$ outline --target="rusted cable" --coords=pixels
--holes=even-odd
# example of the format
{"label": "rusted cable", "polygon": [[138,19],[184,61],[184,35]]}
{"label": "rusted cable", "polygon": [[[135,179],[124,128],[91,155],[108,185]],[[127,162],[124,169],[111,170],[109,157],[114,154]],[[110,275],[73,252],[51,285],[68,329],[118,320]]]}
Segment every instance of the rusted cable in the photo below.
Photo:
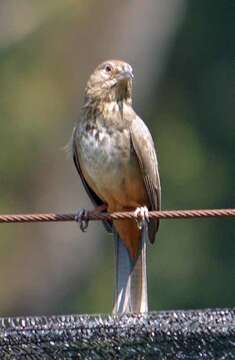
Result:
{"label": "rusted cable", "polygon": [[[149,213],[149,217],[152,218],[166,219],[195,218],[224,217],[235,217],[235,209],[200,209],[198,210],[178,210],[150,211]],[[14,223],[37,222],[56,222],[75,221],[76,214],[72,213],[68,214],[44,213],[46,214],[26,214],[4,215],[0,215],[0,223]],[[133,219],[137,218],[134,212],[126,212],[104,213],[100,213],[93,211],[89,211],[87,217],[83,220],[102,220]]]}

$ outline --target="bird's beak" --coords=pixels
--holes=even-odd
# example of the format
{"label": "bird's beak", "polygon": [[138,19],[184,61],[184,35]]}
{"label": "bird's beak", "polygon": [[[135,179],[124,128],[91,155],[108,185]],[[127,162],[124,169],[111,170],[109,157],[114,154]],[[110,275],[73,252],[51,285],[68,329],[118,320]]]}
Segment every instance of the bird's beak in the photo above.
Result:
{"label": "bird's beak", "polygon": [[133,72],[131,68],[130,69],[126,69],[121,72],[120,73],[117,77],[117,81],[119,82],[125,80],[130,80],[134,78]]}

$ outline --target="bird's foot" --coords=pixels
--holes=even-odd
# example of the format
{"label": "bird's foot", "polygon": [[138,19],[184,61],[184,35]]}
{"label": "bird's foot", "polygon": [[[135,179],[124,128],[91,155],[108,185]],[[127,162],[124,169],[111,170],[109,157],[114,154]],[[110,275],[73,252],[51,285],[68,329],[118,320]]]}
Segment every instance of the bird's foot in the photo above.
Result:
{"label": "bird's foot", "polygon": [[[78,210],[75,216],[75,220],[79,225],[82,232],[86,232],[87,229],[89,224],[89,211],[83,208],[82,208]],[[105,211],[107,211],[107,204],[103,204],[95,208],[91,213],[97,213]]]}
{"label": "bird's foot", "polygon": [[141,230],[145,224],[149,222],[149,212],[147,207],[145,205],[144,207],[140,207],[136,208],[135,212],[134,213],[136,217],[136,220],[138,228]]}
{"label": "bird's foot", "polygon": [[88,217],[89,213],[86,209],[82,208],[78,210],[75,216],[75,221],[79,224],[81,232],[85,232],[88,227],[89,221]]}

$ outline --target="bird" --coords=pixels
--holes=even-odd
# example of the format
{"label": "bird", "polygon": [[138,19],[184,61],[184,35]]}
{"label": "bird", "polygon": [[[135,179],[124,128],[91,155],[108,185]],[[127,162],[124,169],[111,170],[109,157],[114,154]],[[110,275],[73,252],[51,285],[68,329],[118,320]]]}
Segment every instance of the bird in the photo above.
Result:
{"label": "bird", "polygon": [[[71,147],[74,162],[85,189],[95,207],[101,211],[115,212],[120,211],[134,211],[137,219],[103,221],[106,230],[112,233],[115,241],[116,273],[113,314],[131,313],[142,313],[148,311],[147,281],[146,266],[146,239],[153,243],[159,227],[159,219],[149,218],[148,210],[160,210],[161,202],[161,189],[157,157],[154,143],[148,128],[142,119],[137,115],[132,106],[133,69],[127,62],[120,60],[109,60],[103,62],[92,72],[85,89],[84,101],[80,115],[75,125],[72,136]],[[84,231],[84,208],[78,212],[77,220]]]}

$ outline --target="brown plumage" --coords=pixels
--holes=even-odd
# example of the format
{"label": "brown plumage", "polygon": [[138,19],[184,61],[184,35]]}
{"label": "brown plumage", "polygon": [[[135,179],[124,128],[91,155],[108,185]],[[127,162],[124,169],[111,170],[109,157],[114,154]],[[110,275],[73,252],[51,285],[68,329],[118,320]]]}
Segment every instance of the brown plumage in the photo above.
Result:
{"label": "brown plumage", "polygon": [[[94,205],[107,204],[108,212],[117,211],[134,210],[139,207],[147,206],[149,210],[160,210],[160,184],[156,154],[151,134],[142,120],[137,116],[132,107],[132,69],[130,65],[122,61],[112,60],[105,62],[98,66],[89,79],[85,92],[85,99],[80,118],[74,130],[73,137],[73,151],[74,161],[85,188]],[[142,233],[134,220],[120,220],[113,223],[107,222],[103,223],[108,231],[114,231],[113,226],[127,249],[130,256],[130,261],[135,264],[139,255]],[[153,244],[159,224],[158,220],[150,219],[148,226],[148,236]]]}

